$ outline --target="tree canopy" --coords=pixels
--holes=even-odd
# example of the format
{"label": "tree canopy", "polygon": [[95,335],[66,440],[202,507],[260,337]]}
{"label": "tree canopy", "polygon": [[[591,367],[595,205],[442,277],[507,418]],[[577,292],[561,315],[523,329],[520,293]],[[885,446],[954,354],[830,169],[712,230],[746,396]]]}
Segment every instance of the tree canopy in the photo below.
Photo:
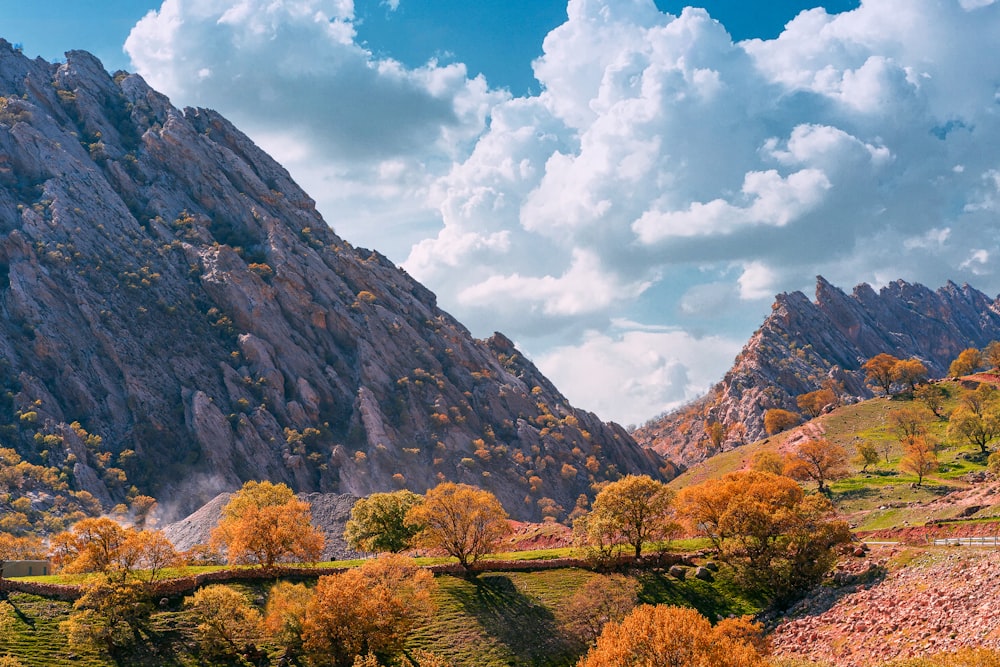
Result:
{"label": "tree canopy", "polygon": [[453,557],[467,570],[480,557],[495,550],[500,541],[510,530],[507,514],[496,497],[490,492],[467,485],[444,482],[426,492],[423,503],[410,509],[406,516],[406,522],[423,526],[416,538],[419,543],[434,548],[440,548]]}
{"label": "tree canopy", "polygon": [[672,504],[674,492],[664,484],[647,476],[629,475],[604,487],[597,495],[593,503],[591,514],[597,521],[591,520],[590,526],[606,531],[612,531],[611,539],[623,540],[632,547],[636,558],[641,557],[643,543],[666,539],[678,528],[674,522]]}
{"label": "tree canopy", "polygon": [[229,563],[255,563],[267,568],[273,567],[277,562],[295,560],[303,562],[317,561],[322,553],[324,541],[323,534],[311,525],[310,503],[298,500],[287,485],[268,482],[247,481],[222,509],[222,518],[212,533],[211,540],[213,545],[224,547]]}
{"label": "tree canopy", "polygon": [[352,508],[351,517],[345,527],[344,537],[350,547],[356,550],[371,552],[400,552],[410,547],[414,537],[423,528],[419,524],[407,523],[406,518],[408,511],[423,502],[423,497],[408,490],[400,490],[389,493],[375,493],[358,500]]}
{"label": "tree canopy", "polygon": [[819,581],[835,561],[835,545],[850,539],[847,523],[834,519],[832,505],[826,497],[816,494],[806,495],[800,486],[790,478],[761,471],[744,470],[682,490],[677,497],[678,512],[694,531],[704,534],[711,540],[721,560],[730,565],[743,586],[782,601],[790,599],[803,590]]}

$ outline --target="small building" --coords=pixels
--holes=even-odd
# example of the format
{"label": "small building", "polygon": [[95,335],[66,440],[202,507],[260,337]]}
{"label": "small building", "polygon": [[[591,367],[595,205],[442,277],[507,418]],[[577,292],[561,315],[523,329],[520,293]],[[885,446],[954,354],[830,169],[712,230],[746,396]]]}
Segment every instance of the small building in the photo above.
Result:
{"label": "small building", "polygon": [[0,578],[6,578],[47,575],[51,573],[51,565],[49,561],[45,560],[8,560],[6,561],[0,561]]}

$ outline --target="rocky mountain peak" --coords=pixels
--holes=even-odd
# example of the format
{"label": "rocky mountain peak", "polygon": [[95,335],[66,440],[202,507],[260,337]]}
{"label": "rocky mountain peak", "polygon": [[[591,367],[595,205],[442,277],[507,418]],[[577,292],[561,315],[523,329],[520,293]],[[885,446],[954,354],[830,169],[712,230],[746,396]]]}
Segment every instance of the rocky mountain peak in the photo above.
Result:
{"label": "rocky mountain peak", "polygon": [[337,236],[285,170],[216,111],[176,108],[135,74],[105,72],[97,58],[72,50],[62,65],[28,59],[0,40],[0,382],[7,396],[0,404],[0,430],[23,457],[62,470],[71,485],[111,504],[138,490],[184,511],[249,479],[267,478],[304,492],[366,493],[405,487],[421,492],[445,479],[489,487],[517,517],[563,516],[594,483],[627,471],[660,475],[665,462],[638,446],[623,429],[573,407],[502,334],[481,342],[436,305],[435,296],[377,252],[353,246]]}
{"label": "rocky mountain peak", "polygon": [[703,398],[681,410],[650,422],[634,434],[638,440],[682,464],[702,459],[711,452],[706,447],[706,425],[718,421],[731,430],[724,447],[731,448],[764,436],[763,413],[771,407],[797,411],[796,396],[825,387],[835,387],[845,401],[872,396],[860,366],[869,358],[883,352],[902,358],[916,357],[924,363],[932,376],[941,377],[958,353],[969,346],[980,347],[1000,338],[1000,309],[997,302],[967,284],[960,287],[951,282],[936,291],[898,279],[877,291],[863,283],[847,294],[818,275],[814,302],[800,292],[778,294],[767,319],[751,338],[721,382]]}

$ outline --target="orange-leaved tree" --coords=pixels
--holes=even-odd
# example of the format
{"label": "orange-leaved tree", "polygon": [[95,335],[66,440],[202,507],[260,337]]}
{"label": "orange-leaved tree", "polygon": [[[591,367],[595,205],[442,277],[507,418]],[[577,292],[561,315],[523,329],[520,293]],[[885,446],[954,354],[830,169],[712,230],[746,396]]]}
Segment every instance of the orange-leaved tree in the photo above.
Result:
{"label": "orange-leaved tree", "polygon": [[629,475],[604,487],[596,496],[592,506],[591,516],[598,519],[587,522],[590,529],[610,530],[612,534],[604,536],[606,541],[622,540],[632,547],[636,558],[641,558],[643,543],[668,539],[679,527],[674,520],[672,504],[675,492],[663,483],[655,480],[646,475]]}
{"label": "orange-leaved tree", "polygon": [[501,539],[509,533],[508,515],[496,497],[490,492],[467,485],[444,482],[426,492],[423,503],[410,509],[406,516],[406,523],[424,526],[416,538],[417,542],[432,548],[439,548],[457,559],[464,569],[468,570],[477,559],[495,550]]}
{"label": "orange-leaved tree", "polygon": [[298,500],[287,485],[268,482],[247,481],[222,509],[222,517],[211,535],[211,545],[224,548],[229,563],[256,563],[267,569],[282,561],[314,562],[321,556],[324,544],[324,535],[311,524],[311,508],[309,503]]}
{"label": "orange-leaved tree", "polygon": [[814,391],[805,393],[798,396],[796,400],[797,405],[808,417],[813,418],[819,416],[827,406],[836,404],[837,400],[837,395],[830,389],[824,388]]}
{"label": "orange-leaved tree", "polygon": [[831,442],[824,438],[805,440],[788,456],[783,473],[794,479],[815,481],[818,485],[818,490],[821,494],[827,491],[826,482],[844,477],[848,474],[848,458],[846,450],[842,447]]}
{"label": "orange-leaved tree", "polygon": [[770,435],[776,434],[798,424],[801,420],[799,415],[790,411],[778,408],[765,410],[763,421],[766,432]]}
{"label": "orange-leaved tree", "polygon": [[896,365],[900,360],[894,356],[886,353],[881,353],[865,361],[862,367],[866,374],[866,381],[874,387],[882,389],[885,395],[889,395],[894,381],[893,371]]}
{"label": "orange-leaved tree", "polygon": [[435,609],[430,596],[435,584],[432,574],[418,566],[412,559],[394,554],[385,554],[362,565],[339,574],[320,577],[311,599],[307,602],[302,634],[304,650],[313,666],[351,667],[357,657],[372,654],[381,659],[391,659],[401,652],[407,636],[419,620],[429,615]]}
{"label": "orange-leaved tree", "polygon": [[850,539],[847,523],[835,519],[832,504],[825,496],[814,494],[806,495],[800,486],[789,477],[746,469],[681,490],[676,500],[677,511],[692,529],[705,535],[711,540],[720,559],[732,567],[738,581],[749,590],[768,595],[780,602],[786,602],[821,579],[836,560],[835,546]]}
{"label": "orange-leaved tree", "polygon": [[903,442],[904,455],[900,461],[900,468],[905,472],[909,472],[917,476],[918,480],[916,485],[921,486],[924,477],[938,468],[938,457],[933,445],[926,436],[915,436]]}
{"label": "orange-leaved tree", "polygon": [[661,605],[642,605],[634,610],[620,622],[606,625],[595,645],[578,663],[577,667],[627,667],[631,666],[656,667],[769,667],[761,627],[746,618],[726,619],[714,626],[693,608]]}

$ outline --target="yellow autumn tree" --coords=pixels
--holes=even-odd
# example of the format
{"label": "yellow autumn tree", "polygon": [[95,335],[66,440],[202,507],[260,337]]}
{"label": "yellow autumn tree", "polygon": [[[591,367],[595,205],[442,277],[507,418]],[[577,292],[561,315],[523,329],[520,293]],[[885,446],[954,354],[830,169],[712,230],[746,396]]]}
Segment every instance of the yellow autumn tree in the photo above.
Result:
{"label": "yellow autumn tree", "polygon": [[729,619],[714,626],[694,609],[682,607],[641,605],[634,610],[619,623],[609,623],[604,629],[593,648],[577,663],[577,667],[768,667],[761,626],[746,619]]}
{"label": "yellow autumn tree", "polygon": [[501,539],[509,533],[508,515],[496,497],[490,492],[467,485],[445,482],[427,491],[423,503],[410,509],[406,516],[406,523],[424,526],[415,539],[424,546],[441,549],[458,560],[467,571],[477,559],[495,550]]}
{"label": "yellow autumn tree", "polygon": [[222,510],[222,517],[217,527],[212,531],[211,545],[225,549],[228,563],[256,563],[267,569],[282,561],[314,562],[320,558],[324,544],[324,535],[311,524],[311,509],[309,503],[298,500],[287,485],[268,482],[248,481],[229,501]]}
{"label": "yellow autumn tree", "polygon": [[304,651],[314,667],[351,667],[357,657],[371,654],[380,659],[391,659],[401,652],[407,636],[418,621],[431,613],[434,608],[430,595],[435,584],[432,574],[420,568],[411,558],[389,553],[368,561],[362,567],[319,578],[314,594],[307,603],[302,635]]}

